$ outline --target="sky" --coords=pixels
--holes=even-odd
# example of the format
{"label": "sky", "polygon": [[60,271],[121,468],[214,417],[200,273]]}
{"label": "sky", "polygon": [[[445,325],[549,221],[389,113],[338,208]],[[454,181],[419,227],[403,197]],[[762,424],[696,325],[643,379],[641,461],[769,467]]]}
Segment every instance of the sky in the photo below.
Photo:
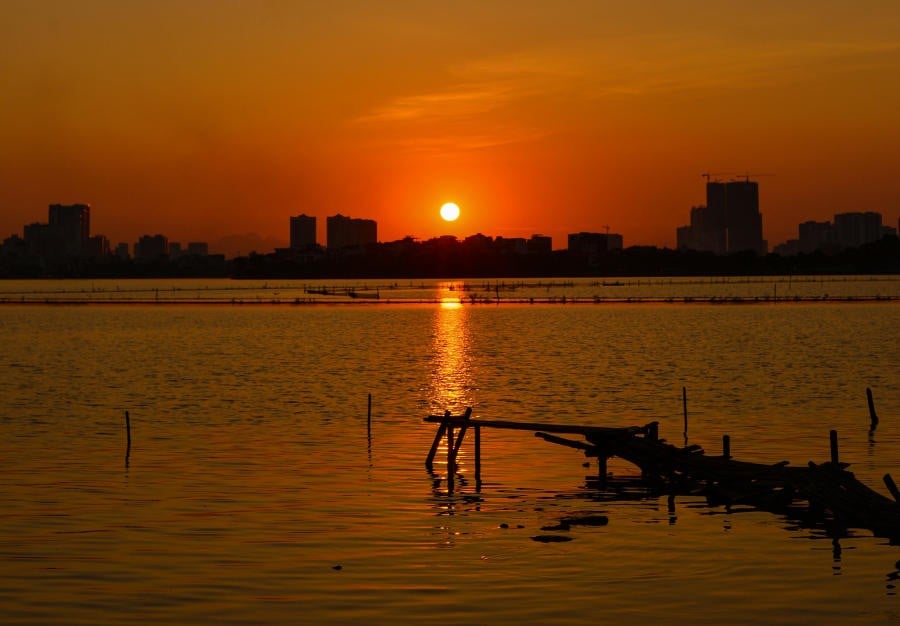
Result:
{"label": "sky", "polygon": [[[696,1],[512,0],[385,2],[249,0],[2,0],[0,12],[0,238],[22,232],[23,224],[47,220],[48,203],[90,203],[92,233],[131,243],[143,234],[165,233],[171,241],[209,241],[250,232],[287,243],[290,215],[315,215],[323,244],[326,216],[338,213],[377,220],[379,241],[452,235],[552,236],[554,248],[565,248],[567,232],[620,232],[626,245],[675,246],[675,228],[689,222],[690,207],[705,202],[704,172],[726,179],[747,174],[759,182],[764,235],[771,246],[797,236],[797,223],[849,211],[879,211],[893,227],[900,216],[900,4],[895,0]],[[461,206],[461,216],[454,224],[441,221],[438,208],[449,200]]]}

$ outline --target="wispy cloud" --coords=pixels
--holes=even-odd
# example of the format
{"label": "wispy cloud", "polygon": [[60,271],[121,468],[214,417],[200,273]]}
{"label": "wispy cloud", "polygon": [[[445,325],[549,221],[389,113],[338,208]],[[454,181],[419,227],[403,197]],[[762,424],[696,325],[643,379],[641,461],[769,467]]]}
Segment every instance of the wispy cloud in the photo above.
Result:
{"label": "wispy cloud", "polygon": [[445,90],[430,93],[398,97],[393,101],[358,118],[356,122],[362,124],[378,124],[454,118],[466,118],[477,116],[505,105],[515,98],[513,90],[505,86],[473,83],[456,85]]}
{"label": "wispy cloud", "polygon": [[652,97],[679,92],[734,89],[749,90],[798,80],[813,74],[897,65],[900,43],[880,41],[825,42],[821,41],[729,42],[702,36],[668,37],[638,37],[575,42],[557,47],[489,57],[449,68],[450,79],[440,89],[399,96],[357,117],[352,124],[374,131],[385,131],[392,144],[419,151],[478,150],[506,144],[533,141],[553,132],[554,121],[528,117],[527,111],[536,111],[552,99],[558,103],[600,100],[611,97]]}
{"label": "wispy cloud", "polygon": [[450,81],[440,89],[423,93],[400,96],[356,118],[354,124],[371,129],[390,129],[402,136],[393,143],[418,151],[478,150],[513,143],[533,141],[547,134],[548,130],[522,120],[516,121],[523,103],[558,92],[571,75],[571,70],[547,55],[522,55],[496,57],[459,65],[449,69]]}

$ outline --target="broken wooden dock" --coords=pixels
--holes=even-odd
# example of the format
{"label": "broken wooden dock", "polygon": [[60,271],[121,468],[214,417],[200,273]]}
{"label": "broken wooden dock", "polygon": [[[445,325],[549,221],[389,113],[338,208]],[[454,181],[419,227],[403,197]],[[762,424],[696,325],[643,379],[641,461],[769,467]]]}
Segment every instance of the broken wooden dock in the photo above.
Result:
{"label": "broken wooden dock", "polygon": [[[528,431],[548,442],[580,450],[587,456],[597,458],[599,480],[602,484],[608,476],[607,459],[617,457],[637,466],[645,479],[658,485],[671,497],[685,493],[705,495],[711,504],[742,504],[773,512],[784,512],[803,508],[812,516],[835,523],[845,528],[867,528],[878,536],[900,540],[900,493],[889,473],[883,479],[893,499],[884,496],[860,482],[839,459],[837,432],[831,430],[831,459],[822,463],[809,462],[806,466],[791,466],[788,461],[766,464],[736,460],[731,457],[729,436],[724,435],[722,455],[708,455],[697,445],[677,447],[658,437],[658,422],[623,428],[494,420],[473,419],[471,407],[462,415],[427,416],[424,421],[440,424],[426,460],[426,467],[431,471],[441,443],[446,438],[448,490],[452,492],[457,467],[456,460],[465,437],[471,428],[474,432],[475,484],[481,484],[481,428],[490,428]],[[580,435],[584,440],[571,439],[558,435]]]}

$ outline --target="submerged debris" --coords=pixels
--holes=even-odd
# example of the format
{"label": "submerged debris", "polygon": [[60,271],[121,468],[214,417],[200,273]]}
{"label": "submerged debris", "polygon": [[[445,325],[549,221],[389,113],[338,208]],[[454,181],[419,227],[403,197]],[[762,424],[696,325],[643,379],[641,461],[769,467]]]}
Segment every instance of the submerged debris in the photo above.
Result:
{"label": "submerged debris", "polygon": [[531,539],[538,542],[547,543],[558,543],[572,541],[572,537],[561,535],[538,535],[531,537]]}

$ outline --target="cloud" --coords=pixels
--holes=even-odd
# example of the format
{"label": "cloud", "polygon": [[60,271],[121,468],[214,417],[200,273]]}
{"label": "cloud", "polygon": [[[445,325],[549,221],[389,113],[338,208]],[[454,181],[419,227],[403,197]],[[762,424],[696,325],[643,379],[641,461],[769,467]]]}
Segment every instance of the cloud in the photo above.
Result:
{"label": "cloud", "polygon": [[[505,144],[534,141],[554,132],[556,120],[566,118],[568,104],[626,97],[656,97],[676,92],[750,90],[802,80],[805,76],[878,67],[897,68],[900,43],[884,41],[809,41],[723,40],[703,35],[644,36],[575,41],[552,47],[491,56],[447,68],[448,82],[438,89],[399,96],[353,119],[353,125],[380,135],[394,145],[420,151],[479,150]],[[549,118],[545,112],[555,107],[559,114]]]}
{"label": "cloud", "polygon": [[392,143],[419,151],[478,150],[506,144],[532,141],[546,135],[550,130],[522,118],[523,105],[560,92],[574,74],[567,61],[554,54],[538,53],[525,53],[516,55],[498,56],[454,66],[448,69],[449,82],[441,89],[398,97],[352,120],[355,125],[372,130],[386,130],[401,135]]}

